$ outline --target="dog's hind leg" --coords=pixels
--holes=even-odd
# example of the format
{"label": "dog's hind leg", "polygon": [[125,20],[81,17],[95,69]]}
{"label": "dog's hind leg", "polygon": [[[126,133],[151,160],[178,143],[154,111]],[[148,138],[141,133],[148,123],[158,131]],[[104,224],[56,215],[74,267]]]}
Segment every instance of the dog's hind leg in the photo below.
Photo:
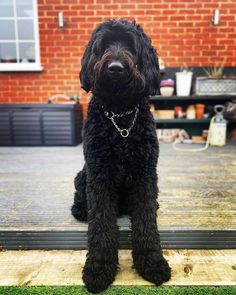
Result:
{"label": "dog's hind leg", "polygon": [[80,221],[87,221],[87,207],[86,188],[86,170],[84,166],[83,170],[78,173],[74,180],[74,183],[76,191],[75,190],[74,197],[74,203],[71,209],[72,214],[74,217]]}

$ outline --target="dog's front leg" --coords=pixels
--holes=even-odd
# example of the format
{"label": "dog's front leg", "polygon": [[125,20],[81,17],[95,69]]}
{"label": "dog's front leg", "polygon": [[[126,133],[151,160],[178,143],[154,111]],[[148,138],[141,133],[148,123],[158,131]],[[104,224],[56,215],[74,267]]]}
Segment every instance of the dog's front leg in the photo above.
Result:
{"label": "dog's front leg", "polygon": [[[88,179],[87,187],[88,209],[88,251],[86,263],[83,272],[83,280],[87,288],[90,292],[97,293],[105,289],[114,281],[118,268],[118,227],[116,223],[115,196],[112,193],[112,188],[110,183],[104,179],[97,181],[98,178],[96,174],[96,177]],[[100,171],[99,175],[105,175]]]}
{"label": "dog's front leg", "polygon": [[157,179],[152,172],[147,179],[143,177],[135,186],[131,197],[133,206],[131,215],[132,229],[132,252],[134,264],[137,271],[143,278],[156,284],[156,285],[160,285],[164,282],[169,280],[171,271],[169,266],[162,254],[162,251],[160,243],[160,239],[157,227],[156,218],[156,213],[158,208],[158,204],[156,200],[157,196]]}

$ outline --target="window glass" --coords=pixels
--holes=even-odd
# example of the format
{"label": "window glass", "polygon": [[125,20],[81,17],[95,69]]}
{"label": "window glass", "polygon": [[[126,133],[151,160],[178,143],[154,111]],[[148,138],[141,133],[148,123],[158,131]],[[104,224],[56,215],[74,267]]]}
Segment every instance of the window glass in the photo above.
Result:
{"label": "window glass", "polygon": [[27,20],[23,19],[25,20],[19,20],[17,21],[18,31],[18,39],[21,40],[34,40],[34,27],[33,20]]}
{"label": "window glass", "polygon": [[16,0],[17,17],[33,17],[33,1],[31,0]]}
{"label": "window glass", "polygon": [[16,49],[16,43],[1,43],[0,41],[0,62],[3,63],[15,63],[17,62]]}
{"label": "window glass", "polygon": [[38,29],[37,0],[0,0],[0,72],[5,71],[41,71],[39,43]]}
{"label": "window glass", "polygon": [[0,40],[15,40],[16,36],[15,35],[15,29],[14,20],[6,20],[0,19]]}
{"label": "window glass", "polygon": [[34,43],[30,43],[26,42],[28,43],[19,43],[19,54],[20,62],[26,63],[31,62],[35,62],[35,47]]}
{"label": "window glass", "polygon": [[14,17],[14,13],[13,0],[0,0],[0,17]]}

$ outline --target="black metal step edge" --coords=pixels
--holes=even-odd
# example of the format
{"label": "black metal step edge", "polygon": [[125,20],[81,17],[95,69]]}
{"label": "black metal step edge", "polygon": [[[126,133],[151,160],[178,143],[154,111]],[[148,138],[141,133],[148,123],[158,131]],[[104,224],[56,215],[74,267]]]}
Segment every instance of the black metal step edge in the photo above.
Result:
{"label": "black metal step edge", "polygon": [[[87,231],[51,231],[0,231],[0,249],[4,250],[53,250],[51,249],[60,250],[79,250],[87,248]],[[182,230],[170,231],[166,230],[164,231],[160,231],[161,244],[164,249],[236,249],[236,230],[226,230],[222,231],[218,230]],[[131,249],[131,232],[128,230],[120,231],[119,244],[120,249]]]}

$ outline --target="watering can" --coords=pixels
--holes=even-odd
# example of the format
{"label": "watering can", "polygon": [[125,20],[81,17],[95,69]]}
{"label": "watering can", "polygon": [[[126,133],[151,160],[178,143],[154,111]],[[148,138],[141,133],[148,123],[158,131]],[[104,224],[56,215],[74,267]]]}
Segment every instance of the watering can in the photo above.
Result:
{"label": "watering can", "polygon": [[212,119],[209,130],[209,144],[212,146],[224,146],[226,143],[227,123],[223,116],[223,111],[224,113],[225,107],[222,105],[216,105],[214,108],[214,110],[216,114]]}

